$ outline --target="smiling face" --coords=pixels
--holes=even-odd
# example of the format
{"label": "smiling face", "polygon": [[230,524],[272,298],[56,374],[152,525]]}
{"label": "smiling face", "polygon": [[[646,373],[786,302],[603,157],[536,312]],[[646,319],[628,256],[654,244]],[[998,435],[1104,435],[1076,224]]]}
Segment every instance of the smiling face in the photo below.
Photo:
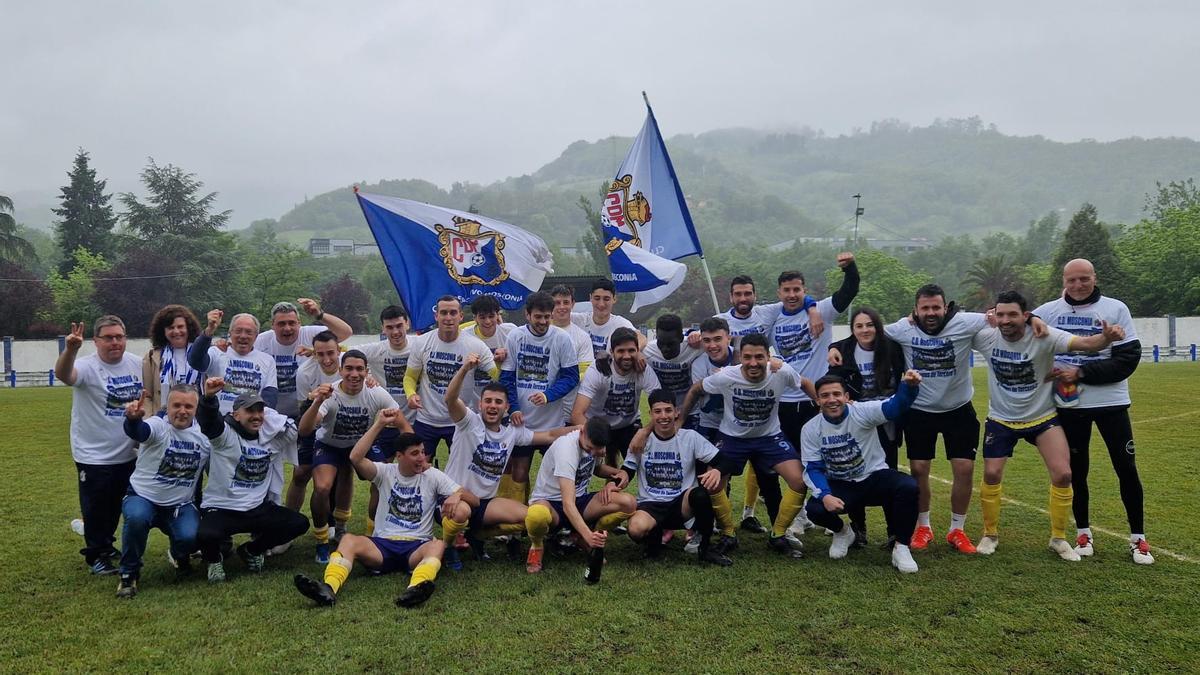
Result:
{"label": "smiling face", "polygon": [[327,340],[325,341],[314,341],[313,348],[313,357],[318,363],[322,371],[327,375],[332,375],[338,368],[338,361],[340,353],[339,344],[335,341]]}
{"label": "smiling face", "polygon": [[254,343],[257,336],[257,329],[253,321],[248,317],[238,317],[231,325],[229,335],[231,345],[236,353],[243,356],[249,353],[253,348]]}
{"label": "smiling face", "polygon": [[186,319],[181,316],[177,316],[164,330],[165,336],[169,345],[175,349],[182,349],[186,348],[188,341],[188,327]]}
{"label": "smiling face", "polygon": [[391,347],[397,349],[401,349],[406,345],[407,333],[409,327],[408,320],[402,316],[396,318],[384,320],[382,326],[383,331]]}
{"label": "smiling face", "polygon": [[272,327],[275,333],[275,337],[278,343],[285,346],[294,344],[299,335],[300,323],[296,312],[278,312],[272,316]]}
{"label": "smiling face", "polygon": [[349,394],[356,394],[362,391],[367,373],[367,364],[363,359],[351,356],[343,359],[340,371],[342,382],[341,386],[344,391]]}
{"label": "smiling face", "polygon": [[482,392],[480,399],[480,415],[486,426],[493,429],[498,426],[508,410],[507,394],[502,391],[488,389]]}
{"label": "smiling face", "polygon": [[936,295],[934,296],[922,296],[917,299],[915,311],[918,321],[927,332],[936,330],[946,315],[946,304],[943,296]]}
{"label": "smiling face", "polygon": [[778,288],[778,296],[787,311],[793,312],[802,306],[806,292],[804,282],[798,279],[789,279],[780,284]]}
{"label": "smiling face", "polygon": [[571,313],[575,304],[574,300],[571,295],[562,294],[554,296],[555,306],[552,316],[554,324],[563,328],[571,322]]}
{"label": "smiling face", "polygon": [[623,374],[627,374],[633,371],[638,350],[636,341],[626,341],[612,348],[613,363],[616,369]]}
{"label": "smiling face", "polygon": [[461,304],[456,300],[444,300],[438,302],[435,307],[435,318],[437,323],[439,336],[443,341],[451,341],[457,338],[462,315]]}
{"label": "smiling face", "polygon": [[534,335],[539,336],[545,335],[550,326],[553,312],[539,309],[527,309],[526,313],[528,325],[530,330]]}
{"label": "smiling face", "polygon": [[835,419],[841,417],[850,399],[848,394],[843,386],[837,383],[826,383],[817,392],[817,402],[823,414],[830,418]]}
{"label": "smiling face", "polygon": [[870,316],[865,313],[857,313],[852,320],[852,332],[859,346],[865,349],[872,349],[874,344],[878,328]]}
{"label": "smiling face", "polygon": [[656,330],[656,342],[663,356],[667,359],[672,359],[679,355],[684,338],[682,327],[677,329],[664,329]]}
{"label": "smiling face", "polygon": [[1096,284],[1096,277],[1093,265],[1085,259],[1077,259],[1069,262],[1065,265],[1063,273],[1063,283],[1066,294],[1075,301],[1082,301],[1088,298],[1094,292]]}
{"label": "smiling face", "polygon": [[173,391],[168,396],[166,408],[166,417],[174,428],[182,430],[190,428],[193,423],[198,403],[198,393],[194,391],[187,392]]}
{"label": "smiling face", "polygon": [[610,316],[615,300],[615,294],[607,290],[601,289],[594,289],[590,296],[590,301],[592,306],[594,318],[606,320]]}
{"label": "smiling face", "polygon": [[1009,341],[1015,341],[1023,337],[1028,314],[1022,310],[1018,303],[998,303],[995,308],[995,317],[997,321],[997,327],[1004,338]]}
{"label": "smiling face", "polygon": [[400,450],[396,455],[395,461],[398,465],[399,471],[401,475],[408,477],[422,473],[428,469],[430,465],[424,451],[424,444],[416,444]]}
{"label": "smiling face", "polygon": [[730,301],[733,307],[735,314],[743,317],[748,316],[756,302],[756,293],[753,284],[736,284],[731,287],[730,294]]}
{"label": "smiling face", "polygon": [[260,403],[246,408],[235,410],[231,413],[232,417],[245,429],[251,433],[258,433],[262,426],[265,418],[265,405]]}
{"label": "smiling face", "polygon": [[758,382],[764,379],[770,358],[767,349],[759,345],[744,345],[740,351],[740,361],[744,377],[751,382]]}
{"label": "smiling face", "polygon": [[496,312],[483,312],[474,316],[478,328],[481,335],[485,337],[491,337],[495,334],[497,327],[501,321],[501,315]]}
{"label": "smiling face", "polygon": [[729,339],[729,333],[724,330],[716,330],[701,333],[701,342],[705,352],[711,360],[718,361],[723,361],[728,353]]}
{"label": "smiling face", "polygon": [[676,408],[672,403],[666,402],[656,402],[650,410],[655,433],[662,438],[669,438],[675,435],[675,424]]}

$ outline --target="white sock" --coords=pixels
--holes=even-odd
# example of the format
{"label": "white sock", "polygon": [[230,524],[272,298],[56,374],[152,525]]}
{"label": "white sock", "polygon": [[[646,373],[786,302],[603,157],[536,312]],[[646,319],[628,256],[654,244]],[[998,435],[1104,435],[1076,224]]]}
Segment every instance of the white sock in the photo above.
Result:
{"label": "white sock", "polygon": [[951,530],[958,529],[965,529],[966,514],[958,514],[952,513],[950,528]]}
{"label": "white sock", "polygon": [[1092,537],[1092,532],[1089,526],[1082,528],[1077,528],[1077,537],[1080,535],[1086,535],[1090,540]]}
{"label": "white sock", "polygon": [[742,519],[750,518],[755,516],[755,512],[754,508],[750,507],[744,507],[742,515]]}
{"label": "white sock", "polygon": [[918,527],[930,527],[930,512],[928,511],[918,513],[918,519],[917,523]]}
{"label": "white sock", "polygon": [[[1131,544],[1136,544],[1140,540],[1145,540],[1145,534],[1130,534],[1130,540]],[[1090,531],[1089,534],[1090,537]]]}

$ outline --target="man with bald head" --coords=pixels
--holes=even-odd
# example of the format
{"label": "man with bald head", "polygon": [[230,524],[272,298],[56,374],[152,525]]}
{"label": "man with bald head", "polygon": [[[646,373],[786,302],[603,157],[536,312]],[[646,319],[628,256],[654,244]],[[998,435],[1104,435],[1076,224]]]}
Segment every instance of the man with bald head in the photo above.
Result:
{"label": "man with bald head", "polygon": [[1101,332],[1103,323],[1121,325],[1126,336],[1097,354],[1071,352],[1057,353],[1054,373],[1056,377],[1055,398],[1058,414],[1070,448],[1073,495],[1073,510],[1077,526],[1076,552],[1082,556],[1092,556],[1094,551],[1088,512],[1089,496],[1087,481],[1089,466],[1089,446],[1094,422],[1104,441],[1119,482],[1119,489],[1130,527],[1130,551],[1134,563],[1151,565],[1154,561],[1144,534],[1143,491],[1135,463],[1135,447],[1128,411],[1131,404],[1127,381],[1140,362],[1141,347],[1127,306],[1120,301],[1101,294],[1093,265],[1087,259],[1073,259],[1063,267],[1063,296],[1037,308],[1034,313],[1053,327],[1081,336],[1088,336]]}

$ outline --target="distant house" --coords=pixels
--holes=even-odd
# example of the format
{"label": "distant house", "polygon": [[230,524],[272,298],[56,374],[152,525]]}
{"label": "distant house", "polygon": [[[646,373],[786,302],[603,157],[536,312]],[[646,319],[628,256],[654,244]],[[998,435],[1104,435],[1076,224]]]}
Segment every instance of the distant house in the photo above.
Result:
{"label": "distant house", "polygon": [[[933,247],[933,242],[924,238],[900,239],[865,238],[860,240],[865,242],[872,248],[885,251],[899,251],[910,252]],[[769,246],[768,250],[775,252],[780,252],[788,250],[796,243],[810,243],[829,244],[835,246],[839,246],[846,242],[846,238],[826,237],[802,237],[785,241]]]}
{"label": "distant house", "polygon": [[368,256],[379,255],[379,249],[376,243],[357,243],[351,239],[310,238],[308,248],[309,253],[315,257],[326,257],[342,255],[359,255]]}

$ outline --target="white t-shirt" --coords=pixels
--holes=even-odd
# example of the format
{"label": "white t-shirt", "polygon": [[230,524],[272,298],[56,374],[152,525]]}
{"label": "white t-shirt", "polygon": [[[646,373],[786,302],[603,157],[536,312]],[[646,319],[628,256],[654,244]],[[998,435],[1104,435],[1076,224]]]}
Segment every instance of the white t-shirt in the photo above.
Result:
{"label": "white t-shirt", "polygon": [[[473,326],[470,333],[486,345],[494,358],[497,351],[502,348],[507,349],[507,338],[519,327],[511,323],[500,323],[491,337],[483,337],[478,325]],[[481,393],[484,386],[493,381],[486,370],[476,369],[473,373],[473,381],[476,397]]]}
{"label": "white t-shirt", "polygon": [[1067,332],[1052,328],[1046,338],[1034,338],[1032,328],[1026,327],[1023,337],[1013,343],[1004,339],[998,328],[988,327],[978,333],[973,340],[974,346],[988,362],[989,417],[998,421],[1017,422],[1030,422],[1054,413],[1053,384],[1045,379],[1053,368],[1055,353],[1068,351],[1068,346],[1073,336]]}
{"label": "white t-shirt", "polygon": [[[827,327],[817,339],[813,340],[810,330],[810,316],[807,310],[800,308],[791,315],[781,308],[770,329],[770,339],[777,355],[799,373],[814,382],[828,372],[827,354],[832,343],[832,325],[838,313],[834,307],[832,298],[826,298],[817,302],[816,307]],[[801,388],[784,392],[781,398],[783,402],[809,401],[809,397]]]}
{"label": "white t-shirt", "polygon": [[[1095,303],[1087,305],[1071,305],[1062,297],[1037,307],[1033,312],[1050,326],[1082,337],[1086,337],[1102,332],[1101,321],[1122,326],[1125,332],[1125,339],[1112,344],[1119,346],[1139,339],[1128,307],[1121,301],[1102,295]],[[1127,380],[1106,384],[1078,383],[1079,408],[1093,408],[1115,406],[1126,406],[1131,404]],[[1069,352],[1056,354],[1056,362],[1064,365],[1079,366],[1092,362],[1111,358],[1111,346],[1097,353]]]}
{"label": "white t-shirt", "polygon": [[594,457],[583,450],[579,443],[580,431],[577,430],[560,437],[553,442],[542,459],[530,499],[531,503],[538,500],[555,501],[564,501],[557,479],[565,478],[575,482],[575,498],[585,495],[596,465]]}
{"label": "white t-shirt", "polygon": [[407,336],[405,348],[398,350],[393,349],[387,339],[352,347],[367,355],[369,372],[389,393],[410,423],[416,418],[416,411],[408,407],[403,385],[403,380],[407,370],[411,353],[417,340],[417,336]]}
{"label": "white t-shirt", "polygon": [[143,389],[141,359],[126,352],[117,364],[107,364],[94,354],[78,359],[75,364],[76,380],[73,386],[70,432],[73,461],[87,465],[110,465],[126,463],[135,459],[134,443],[123,431],[125,405],[140,398]]}
{"label": "white t-shirt", "polygon": [[633,323],[620,315],[612,314],[604,324],[597,324],[593,317],[593,312],[572,313],[572,322],[590,335],[594,355],[602,351],[607,351],[609,347],[609,338],[615,330],[622,327],[634,329]]}
{"label": "white t-shirt", "polygon": [[[225,383],[224,389],[218,394],[221,414],[231,413],[233,403],[241,393],[260,393],[264,388],[278,387],[275,361],[273,357],[257,350],[252,350],[245,355],[239,355],[231,348],[226,352],[222,353],[212,368],[222,375]],[[292,386],[294,390],[295,382],[293,374]]]}
{"label": "white t-shirt", "polygon": [[[160,392],[159,408],[165,408],[170,388],[177,384],[188,384],[196,387],[198,392],[204,378],[204,373],[194,370],[187,362],[188,351],[193,347],[191,343],[185,348],[173,348],[168,346],[162,349],[161,365],[159,374]],[[214,347],[209,347],[209,359],[216,359],[221,351]]]}
{"label": "white t-shirt", "polygon": [[[432,426],[447,427],[453,424],[444,400],[446,390],[451,380],[461,367],[465,357],[472,353],[480,354],[481,358],[478,370],[488,373],[496,367],[490,348],[468,332],[461,332],[453,342],[444,342],[436,332],[429,332],[418,344],[414,345],[410,357],[409,367],[422,371],[419,378],[418,389],[422,408],[416,412],[416,420]],[[464,386],[459,398],[470,408],[477,408],[478,394],[474,387]]]}
{"label": "white t-shirt", "polygon": [[885,327],[885,334],[900,344],[908,367],[917,370],[923,379],[913,408],[927,412],[944,412],[956,409],[971,401],[974,393],[969,364],[972,337],[987,326],[986,316],[979,313],[957,312],[937,336],[930,336],[904,318]]}
{"label": "white t-shirt", "polygon": [[579,394],[592,399],[586,414],[588,418],[599,417],[606,419],[613,429],[621,429],[629,426],[640,418],[640,403],[643,392],[647,393],[660,388],[659,381],[651,368],[646,368],[642,373],[633,372],[627,375],[620,374],[614,366],[611,376],[605,376],[596,368],[589,368],[581,383]]}
{"label": "white t-shirt", "polygon": [[722,396],[724,408],[719,430],[726,436],[745,438],[769,437],[780,433],[778,407],[781,394],[789,388],[799,388],[802,384],[801,376],[785,363],[778,371],[772,373],[768,367],[766,376],[759,382],[751,382],[744,377],[741,367],[727,367],[703,380],[703,389],[710,394]]}
{"label": "white t-shirt", "polygon": [[874,370],[874,351],[863,349],[860,345],[856,344],[854,353],[855,363],[862,379],[862,387],[864,395],[868,394],[876,391],[876,380]]}
{"label": "white t-shirt", "polygon": [[478,414],[469,410],[457,424],[445,473],[471,493],[482,499],[495,498],[500,480],[514,447],[531,445],[534,432],[527,427],[503,425],[495,432],[488,429]]}
{"label": "white t-shirt", "polygon": [[766,334],[782,307],[782,303],[777,302],[764,305],[754,305],[748,317],[735,317],[733,308],[714,316],[723,319],[729,324],[731,337],[739,337],[751,334]]}
{"label": "white t-shirt", "polygon": [[140,444],[136,465],[129,484],[138,495],[159,506],[174,506],[192,501],[195,493],[196,482],[211,453],[211,442],[205,437],[196,424],[186,429],[177,429],[165,420],[156,416],[149,416],[144,421],[150,428],[150,438]]}
{"label": "white t-shirt", "polygon": [[352,448],[371,426],[379,411],[396,407],[395,400],[381,387],[363,387],[359,393],[351,394],[343,390],[342,384],[334,388],[332,397],[324,401],[320,407],[321,423],[316,432],[316,440],[325,445],[336,448]]}
{"label": "white t-shirt", "polygon": [[[594,353],[590,335],[581,328],[573,323],[569,323],[566,328],[562,328],[571,339],[576,351],[576,356],[578,364],[589,366],[593,363]],[[564,420],[569,420],[578,392],[578,385],[561,400]]]}
{"label": "white t-shirt", "polygon": [[545,392],[557,378],[560,368],[578,369],[577,352],[566,332],[551,325],[544,336],[536,336],[526,324],[509,335],[506,347],[508,354],[507,359],[500,365],[503,371],[515,372],[519,409],[522,413],[524,426],[536,431],[544,431],[564,425],[562,410],[557,401],[537,407],[527,400],[532,394]]}
{"label": "white t-shirt", "polygon": [[341,380],[340,368],[336,368],[332,374],[327,374],[321,369],[320,364],[316,359],[309,359],[297,369],[296,380],[296,392],[297,408],[303,402],[314,389],[323,384],[334,384]]}
{"label": "white t-shirt", "polygon": [[372,482],[378,489],[380,496],[375,515],[375,536],[388,539],[427,540],[432,538],[434,519],[439,515],[438,500],[452,495],[459,490],[459,486],[439,469],[430,467],[421,473],[406,477],[401,475],[397,464],[391,463],[375,463],[376,475]]}
{"label": "white t-shirt", "polygon": [[662,388],[669,390],[675,394],[675,406],[681,406],[692,383],[692,363],[705,352],[690,347],[685,343],[681,344],[679,353],[672,359],[664,358],[656,340],[649,343],[643,351],[647,364],[654,372]]}
{"label": "white t-shirt", "polygon": [[637,470],[638,502],[671,502],[697,483],[695,468],[696,461],[710,462],[717,454],[718,449],[693,430],[681,429],[671,438],[664,441],[652,432],[643,453],[632,453],[626,457],[623,467]]}
{"label": "white t-shirt", "polygon": [[[724,411],[724,398],[720,396],[713,396],[702,390],[693,409],[699,411],[699,426],[710,429],[718,429],[721,423]],[[724,365],[713,364],[711,358],[706,354],[692,362],[692,383],[701,381],[721,369],[726,368],[740,368],[739,364],[735,358],[735,351],[730,347],[727,351],[727,359]]]}
{"label": "white t-shirt", "polygon": [[297,390],[296,378],[297,368],[309,359],[295,354],[300,347],[313,348],[313,337],[328,329],[322,325],[299,326],[297,338],[293,344],[287,345],[280,344],[273,329],[262,332],[257,336],[254,345],[254,350],[268,355],[275,360],[277,385],[279,395],[277,411],[293,419],[298,416],[298,409],[294,403],[298,400],[295,395]]}
{"label": "white t-shirt", "polygon": [[[877,428],[888,421],[882,411],[883,401],[850,402],[846,407],[847,413],[839,422],[835,423],[828,420],[823,413],[817,415],[805,424],[801,432],[801,459],[806,468],[810,462],[824,462],[826,478],[838,480],[857,482],[864,480],[873,472],[887,468],[886,455],[880,443]],[[809,477],[806,469],[804,475],[805,481],[813,490],[813,497],[821,497],[821,492]]]}
{"label": "white t-shirt", "polygon": [[269,496],[273,467],[296,440],[296,426],[289,421],[285,423],[281,431],[268,438],[261,429],[255,440],[245,440],[226,423],[220,436],[211,440],[212,450],[209,468],[209,477],[203,492],[202,508],[217,508],[238,511],[247,511],[264,503]]}

